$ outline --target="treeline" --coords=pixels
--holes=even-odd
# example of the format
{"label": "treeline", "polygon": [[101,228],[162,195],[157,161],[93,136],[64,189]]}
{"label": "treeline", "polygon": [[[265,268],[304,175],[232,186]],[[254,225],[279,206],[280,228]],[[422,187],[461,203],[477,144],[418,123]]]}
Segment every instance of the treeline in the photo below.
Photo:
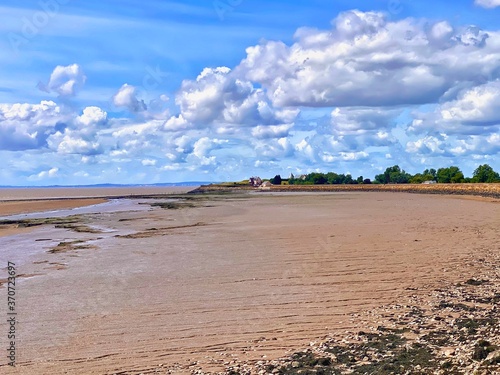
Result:
{"label": "treeline", "polygon": [[292,174],[289,179],[282,179],[279,174],[269,180],[273,184],[279,185],[284,182],[293,185],[311,185],[334,184],[387,184],[391,183],[400,184],[410,183],[415,184],[419,184],[425,182],[450,183],[496,183],[500,182],[500,176],[498,172],[494,171],[487,163],[476,168],[472,177],[465,177],[459,167],[453,166],[447,168],[433,169],[427,169],[420,173],[413,175],[403,170],[397,165],[387,168],[384,173],[376,175],[373,181],[371,179],[361,176],[354,178],[349,174],[339,174],[332,172],[325,173],[315,172],[309,174],[296,177]]}

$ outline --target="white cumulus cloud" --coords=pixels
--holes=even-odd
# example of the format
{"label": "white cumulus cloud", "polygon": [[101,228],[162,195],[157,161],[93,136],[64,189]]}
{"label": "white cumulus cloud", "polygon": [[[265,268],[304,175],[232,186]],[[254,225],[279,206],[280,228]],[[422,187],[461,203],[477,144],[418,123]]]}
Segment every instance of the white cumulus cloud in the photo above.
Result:
{"label": "white cumulus cloud", "polygon": [[143,166],[155,166],[157,162],[156,160],[150,159],[143,159],[145,160],[141,160],[143,161],[141,162]]}
{"label": "white cumulus cloud", "polygon": [[427,136],[423,138],[416,141],[411,141],[407,143],[406,147],[406,151],[410,153],[427,154],[436,154],[436,153],[440,154],[444,152],[442,148],[444,142],[436,137],[431,136]]}
{"label": "white cumulus cloud", "polygon": [[31,175],[29,178],[31,180],[42,180],[48,178],[53,178],[57,176],[60,168],[54,167],[48,170],[44,170],[35,175]]}
{"label": "white cumulus cloud", "polygon": [[47,84],[39,83],[38,87],[43,91],[51,92],[55,92],[62,96],[74,96],[78,89],[82,87],[86,80],[86,77],[80,65],[76,64],[72,64],[67,66],[57,66],[53,71]]}
{"label": "white cumulus cloud", "polygon": [[65,126],[64,124],[71,121],[71,116],[53,101],[43,101],[39,104],[18,103],[12,104],[0,104],[0,149],[12,151],[34,149],[45,147],[47,138],[52,134],[55,133],[58,126]]}
{"label": "white cumulus cloud", "polygon": [[235,70],[241,78],[262,84],[275,107],[288,106],[329,107],[364,106],[389,106],[433,103],[460,82],[481,82],[499,75],[498,60],[500,53],[500,35],[496,32],[484,31],[477,27],[452,28],[449,23],[441,21],[433,24],[425,24],[419,20],[409,19],[390,21],[385,14],[377,12],[362,12],[355,10],[342,13],[335,19],[331,30],[321,30],[306,28],[299,29],[295,35],[295,43],[289,46],[281,42],[265,41],[258,45],[247,49],[247,56]]}
{"label": "white cumulus cloud", "polygon": [[147,106],[144,101],[137,98],[137,91],[136,87],[128,84],[124,84],[113,97],[113,102],[115,106],[127,108],[130,112],[141,112],[147,110]]}
{"label": "white cumulus cloud", "polygon": [[77,122],[85,126],[90,126],[106,124],[107,120],[107,113],[100,108],[95,106],[86,107],[83,111],[83,114],[77,117]]}
{"label": "white cumulus cloud", "polygon": [[49,146],[54,149],[61,154],[71,154],[90,155],[94,155],[102,152],[101,148],[98,142],[94,140],[88,140],[81,138],[78,134],[74,134],[71,132],[67,132],[63,134],[59,132],[49,137],[48,142]]}
{"label": "white cumulus cloud", "polygon": [[166,127],[175,129],[185,125],[185,122],[201,126],[213,124],[224,126],[228,124],[245,126],[276,125],[293,122],[299,111],[295,109],[274,108],[263,90],[255,87],[250,81],[240,79],[228,67],[220,67],[216,68],[205,68],[195,80],[187,80],[183,81],[181,89],[176,97],[176,103],[180,108],[180,115],[167,121]]}
{"label": "white cumulus cloud", "polygon": [[259,139],[274,138],[282,138],[288,136],[288,134],[293,125],[291,124],[285,124],[283,125],[259,126],[252,129],[252,136]]}
{"label": "white cumulus cloud", "polygon": [[500,106],[500,80],[494,81],[463,90],[459,93],[457,98],[441,104],[432,112],[415,113],[410,129],[417,132],[430,131],[443,131],[452,134],[473,134],[482,133],[486,134],[498,131],[500,126],[500,114],[498,110]]}
{"label": "white cumulus cloud", "polygon": [[485,8],[494,8],[500,6],[500,0],[475,0],[475,4],[481,6]]}

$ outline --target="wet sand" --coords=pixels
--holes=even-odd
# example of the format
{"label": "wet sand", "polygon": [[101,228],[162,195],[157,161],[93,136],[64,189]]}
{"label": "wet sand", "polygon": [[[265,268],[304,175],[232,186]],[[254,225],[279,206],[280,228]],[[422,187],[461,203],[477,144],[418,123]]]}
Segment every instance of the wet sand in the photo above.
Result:
{"label": "wet sand", "polygon": [[[6,201],[0,202],[0,217],[19,214],[25,214],[34,212],[55,211],[63,209],[70,209],[98,204],[106,202],[105,199],[96,198],[94,199],[76,199],[54,200],[15,201]],[[31,228],[22,227],[14,224],[12,225],[6,225],[0,226],[0,237],[9,236],[29,232]]]}
{"label": "wet sand", "polygon": [[[18,366],[13,370],[0,361],[0,372],[18,374],[116,374],[190,373],[198,369],[208,372],[221,371],[234,361],[252,361],[275,358],[305,347],[327,335],[337,335],[349,330],[363,329],[366,322],[350,319],[350,315],[406,299],[409,295],[439,287],[444,282],[459,282],[474,276],[477,271],[470,260],[487,256],[488,251],[499,251],[500,207],[499,203],[438,196],[397,193],[359,193],[254,194],[212,198],[197,197],[185,202],[191,206],[175,209],[152,207],[150,211],[82,215],[82,225],[101,229],[96,233],[51,227],[22,235],[23,240],[42,247],[17,272],[31,277],[20,277],[17,294],[19,317]],[[59,242],[74,243],[61,251],[52,251]],[[1,329],[6,332],[6,324],[2,321]]]}
{"label": "wet sand", "polygon": [[[5,216],[35,212],[54,211],[89,206],[106,202],[110,198],[128,196],[155,195],[160,194],[182,194],[194,189],[191,187],[181,187],[124,187],[102,188],[4,188],[0,189],[0,218]],[[28,232],[29,228],[21,228],[15,225],[0,227],[0,237],[13,235]]]}
{"label": "wet sand", "polygon": [[6,201],[0,202],[0,217],[10,215],[25,213],[47,211],[52,211],[64,209],[69,209],[86,206],[98,204],[106,202],[106,199],[98,198],[92,199],[76,199],[54,200],[39,200],[27,201],[23,200],[19,201]]}

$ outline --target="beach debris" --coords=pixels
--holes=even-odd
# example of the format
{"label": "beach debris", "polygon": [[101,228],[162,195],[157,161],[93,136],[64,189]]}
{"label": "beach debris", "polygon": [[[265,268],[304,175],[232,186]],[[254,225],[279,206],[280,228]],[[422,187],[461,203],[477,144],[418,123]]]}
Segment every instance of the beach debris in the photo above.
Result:
{"label": "beach debris", "polygon": [[193,224],[174,226],[161,228],[151,227],[153,228],[148,228],[144,231],[123,235],[115,235],[116,238],[134,239],[141,238],[145,238],[159,236],[164,236],[172,234],[172,230],[190,228],[204,226],[208,223],[198,222]]}
{"label": "beach debris", "polygon": [[56,246],[49,250],[48,249],[48,253],[54,254],[58,253],[62,253],[70,251],[89,249],[96,249],[98,248],[94,245],[85,244],[86,241],[82,240],[76,240],[72,241],[65,241],[59,242]]}

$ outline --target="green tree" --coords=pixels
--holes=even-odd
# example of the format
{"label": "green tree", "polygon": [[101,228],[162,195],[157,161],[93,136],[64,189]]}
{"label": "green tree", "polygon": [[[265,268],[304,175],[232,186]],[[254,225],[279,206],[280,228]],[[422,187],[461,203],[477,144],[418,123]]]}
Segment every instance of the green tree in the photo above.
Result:
{"label": "green tree", "polygon": [[409,179],[409,182],[413,184],[420,184],[426,181],[429,181],[436,180],[436,170],[434,169],[427,169],[422,172],[424,173],[418,173],[413,176]]}
{"label": "green tree", "polygon": [[335,184],[339,183],[338,181],[339,175],[333,172],[328,172],[325,177],[326,177],[327,181],[327,184]]}
{"label": "green tree", "polygon": [[442,183],[460,183],[465,181],[464,176],[460,169],[456,166],[452,166],[448,168],[442,168],[438,169],[436,176],[437,178],[437,182]]}
{"label": "green tree", "polygon": [[350,174],[346,174],[343,183],[346,184],[353,184],[354,182],[354,181],[351,175]]}
{"label": "green tree", "polygon": [[282,179],[280,175],[276,175],[275,177],[270,179],[270,182],[274,185],[281,185]]}
{"label": "green tree", "polygon": [[414,184],[420,184],[427,180],[425,179],[424,175],[418,173],[412,177],[409,181],[409,183]]}
{"label": "green tree", "polygon": [[384,184],[386,183],[386,179],[385,174],[379,174],[375,176],[375,183]]}
{"label": "green tree", "polygon": [[435,169],[431,168],[432,169],[427,169],[422,173],[425,177],[425,175],[429,175],[433,177],[433,180],[436,176],[437,172]]}
{"label": "green tree", "polygon": [[386,169],[384,173],[375,176],[375,181],[383,184],[390,183],[408,183],[412,176],[403,170],[397,165],[395,165]]}
{"label": "green tree", "polygon": [[335,182],[337,184],[345,184],[346,178],[347,177],[343,174],[338,174]]}
{"label": "green tree", "polygon": [[472,182],[483,183],[487,183],[500,182],[500,177],[499,173],[495,172],[492,167],[487,164],[483,164],[485,165],[481,165],[476,168],[473,174]]}
{"label": "green tree", "polygon": [[324,174],[322,173],[315,172],[308,174],[306,177],[306,183],[308,182],[312,184],[326,184],[327,182],[327,180]]}
{"label": "green tree", "polygon": [[395,182],[391,179],[391,175],[394,178],[396,178],[401,172],[399,165],[394,165],[396,166],[386,168],[385,172],[384,173],[386,183]]}
{"label": "green tree", "polygon": [[404,183],[408,183],[411,177],[411,175],[410,175],[403,170],[400,172],[394,172],[390,174],[390,182],[393,183],[397,183],[399,184]]}
{"label": "green tree", "polygon": [[431,174],[425,174],[423,175],[424,181],[436,181],[436,176]]}

